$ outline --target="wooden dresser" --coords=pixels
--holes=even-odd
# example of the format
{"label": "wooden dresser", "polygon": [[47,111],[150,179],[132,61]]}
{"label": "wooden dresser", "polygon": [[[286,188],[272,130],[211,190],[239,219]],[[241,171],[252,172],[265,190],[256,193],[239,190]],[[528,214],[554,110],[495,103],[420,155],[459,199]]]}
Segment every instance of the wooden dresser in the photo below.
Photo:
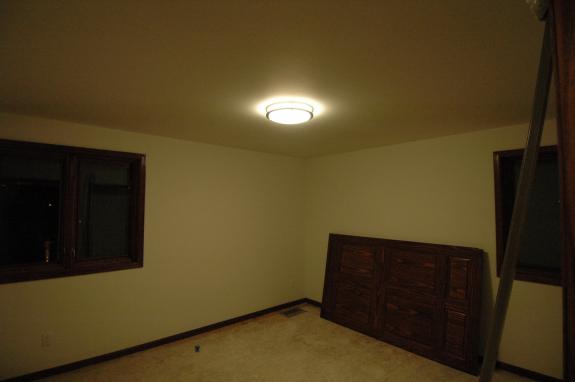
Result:
{"label": "wooden dresser", "polygon": [[482,250],[472,248],[330,234],[321,317],[445,364],[475,374],[478,370],[478,339],[481,297]]}

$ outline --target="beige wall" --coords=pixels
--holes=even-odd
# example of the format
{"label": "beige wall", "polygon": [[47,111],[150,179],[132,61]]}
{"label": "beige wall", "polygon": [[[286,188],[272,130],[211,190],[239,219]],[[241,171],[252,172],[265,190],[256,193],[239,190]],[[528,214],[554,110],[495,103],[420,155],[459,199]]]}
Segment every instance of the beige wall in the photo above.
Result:
{"label": "beige wall", "polygon": [[[110,352],[304,297],[302,273],[302,161],[298,159],[106,129],[32,118],[0,115],[0,138],[24,140],[146,153],[147,157],[147,173],[144,268],[74,277],[0,285],[0,379],[51,367]],[[53,341],[51,348],[40,348],[41,333],[52,333]]]}
{"label": "beige wall", "polygon": [[[495,225],[492,151],[522,147],[527,131],[526,126],[517,126],[359,151],[313,159],[306,163],[306,195],[305,278],[307,295],[314,299],[321,299],[328,237],[330,232],[476,247],[483,249],[487,254],[485,267],[484,310],[486,318],[495,293],[498,280],[495,274]],[[519,281],[515,283],[508,319],[500,351],[502,361],[557,377],[562,375],[562,350],[561,288]],[[554,131],[547,126],[544,139],[546,143],[553,142]]]}
{"label": "beige wall", "polygon": [[[14,139],[147,153],[147,183],[145,233],[145,268],[57,279],[0,285],[0,378],[18,375],[103,354],[302,297],[321,300],[328,232],[333,232],[478,247],[487,251],[485,289],[485,317],[496,289],[492,151],[522,146],[527,127],[518,126],[304,160],[42,119],[0,114],[0,138]],[[553,376],[561,377],[561,293],[558,287],[516,282],[500,355],[500,360]],[[54,341],[50,348],[40,348],[40,335],[50,332]],[[547,128],[545,140],[552,143],[554,134]]]}

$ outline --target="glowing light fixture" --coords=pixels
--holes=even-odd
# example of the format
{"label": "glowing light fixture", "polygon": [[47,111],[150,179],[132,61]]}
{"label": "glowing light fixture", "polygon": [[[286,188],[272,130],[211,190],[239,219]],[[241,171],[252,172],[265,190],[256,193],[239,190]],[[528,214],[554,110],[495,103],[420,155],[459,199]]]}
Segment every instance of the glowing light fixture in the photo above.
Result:
{"label": "glowing light fixture", "polygon": [[314,107],[304,102],[292,101],[287,101],[285,102],[276,102],[268,105],[265,110],[266,112],[266,117],[271,121],[282,124],[300,124],[308,121],[312,119],[314,115]]}

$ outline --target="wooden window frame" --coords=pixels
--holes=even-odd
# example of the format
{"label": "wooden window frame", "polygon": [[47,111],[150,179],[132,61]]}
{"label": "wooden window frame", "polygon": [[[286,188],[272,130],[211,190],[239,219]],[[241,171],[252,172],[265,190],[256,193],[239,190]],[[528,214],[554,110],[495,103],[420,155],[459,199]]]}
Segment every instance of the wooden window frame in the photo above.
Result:
{"label": "wooden window frame", "polygon": [[[145,196],[145,155],[143,154],[36,143],[6,140],[0,140],[0,151],[11,151],[26,152],[41,155],[58,155],[64,157],[60,211],[60,222],[58,263],[22,264],[0,267],[0,284],[22,281],[26,281],[130,269],[143,267],[144,216]],[[78,239],[77,225],[79,196],[78,195],[78,162],[85,159],[100,161],[108,160],[125,162],[130,164],[131,186],[134,192],[131,202],[130,215],[131,239],[129,256],[97,258],[91,259],[77,259],[76,254]]]}
{"label": "wooden window frame", "polygon": [[[493,153],[494,171],[495,198],[496,216],[496,246],[497,268],[497,276],[500,277],[500,272],[503,261],[513,206],[512,200],[515,196],[505,192],[506,186],[503,179],[503,161],[514,159],[521,160],[524,150],[522,149],[499,151]],[[516,272],[515,279],[525,281],[554,285],[561,285],[561,270],[557,271],[547,268],[533,266],[529,267],[518,264]],[[546,157],[557,156],[557,145],[540,147],[539,158]]]}

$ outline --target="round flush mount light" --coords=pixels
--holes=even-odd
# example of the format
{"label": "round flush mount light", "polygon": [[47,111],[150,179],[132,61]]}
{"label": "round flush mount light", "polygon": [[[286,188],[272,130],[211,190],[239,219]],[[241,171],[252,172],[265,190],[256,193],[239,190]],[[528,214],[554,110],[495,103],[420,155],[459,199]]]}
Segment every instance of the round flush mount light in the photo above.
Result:
{"label": "round flush mount light", "polygon": [[267,118],[272,121],[281,124],[287,124],[291,125],[304,123],[312,119],[314,115],[314,107],[304,102],[292,101],[287,101],[285,102],[275,102],[267,105],[265,109]]}

